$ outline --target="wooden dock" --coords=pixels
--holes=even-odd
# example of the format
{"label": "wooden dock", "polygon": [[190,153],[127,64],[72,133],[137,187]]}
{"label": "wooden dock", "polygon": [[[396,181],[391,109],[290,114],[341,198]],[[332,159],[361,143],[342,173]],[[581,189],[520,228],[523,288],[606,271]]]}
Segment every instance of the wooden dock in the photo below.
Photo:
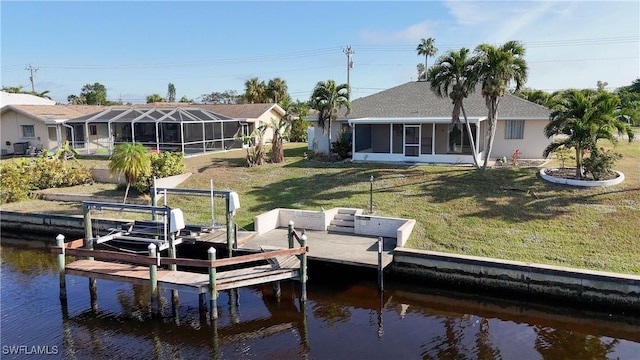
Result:
{"label": "wooden dock", "polygon": [[[221,259],[216,259],[216,251],[212,246],[208,252],[209,259],[205,260],[169,257],[160,257],[154,243],[149,244],[149,255],[132,254],[113,251],[86,249],[79,246],[86,246],[83,241],[77,240],[64,244],[64,236],[59,235],[56,239],[58,245],[51,250],[58,255],[58,264],[60,279],[60,299],[66,299],[66,274],[89,277],[92,303],[93,308],[96,296],[96,279],[100,279],[139,284],[150,284],[152,291],[152,310],[157,311],[159,288],[199,293],[200,299],[200,311],[206,313],[206,298],[208,294],[211,308],[210,316],[217,319],[217,309],[216,302],[218,291],[292,279],[301,282],[301,301],[306,301],[307,257],[306,236],[301,237],[300,247],[285,249],[274,249],[266,248],[260,253]],[[207,273],[177,270],[178,266],[208,269]],[[65,255],[85,258],[66,264]]]}

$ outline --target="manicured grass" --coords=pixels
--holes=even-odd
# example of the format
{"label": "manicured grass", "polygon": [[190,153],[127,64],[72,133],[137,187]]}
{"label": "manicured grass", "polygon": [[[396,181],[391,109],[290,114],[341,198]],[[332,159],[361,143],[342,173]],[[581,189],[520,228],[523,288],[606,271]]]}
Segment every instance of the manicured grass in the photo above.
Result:
{"label": "manicured grass", "polygon": [[[241,228],[252,229],[254,216],[277,207],[318,210],[336,207],[353,207],[369,210],[369,178],[374,175],[373,210],[379,215],[417,219],[417,224],[407,245],[413,248],[625,273],[640,274],[640,140],[630,143],[621,141],[615,149],[625,155],[614,167],[626,174],[626,181],[619,185],[605,188],[574,188],[548,183],[538,177],[539,168],[498,168],[482,173],[468,167],[444,166],[394,166],[386,164],[326,163],[303,159],[306,144],[290,144],[286,146],[285,163],[246,168],[245,151],[239,151],[186,158],[187,171],[194,173],[181,187],[187,188],[208,189],[212,179],[215,189],[229,189],[239,193],[241,206],[234,218]],[[210,218],[210,203],[208,197],[169,196],[168,205],[182,208],[189,223],[207,223]],[[215,200],[215,220],[223,222],[223,201]]]}

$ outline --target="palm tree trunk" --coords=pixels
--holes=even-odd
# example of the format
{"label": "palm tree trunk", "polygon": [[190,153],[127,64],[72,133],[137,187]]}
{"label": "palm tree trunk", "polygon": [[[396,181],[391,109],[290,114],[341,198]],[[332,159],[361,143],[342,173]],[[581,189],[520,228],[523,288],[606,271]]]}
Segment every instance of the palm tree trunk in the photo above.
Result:
{"label": "palm tree trunk", "polygon": [[128,194],[130,187],[131,184],[128,182],[127,181],[127,186],[125,192],[124,198],[123,200],[123,204],[125,204],[127,199]]}
{"label": "palm tree trunk", "polygon": [[497,124],[497,99],[492,98],[490,101],[489,122],[490,120],[489,129],[489,135],[487,147],[485,150],[483,166],[481,170],[484,171],[486,170],[492,149],[494,141]]}
{"label": "palm tree trunk", "polygon": [[460,104],[461,109],[464,118],[467,131],[469,137],[470,143],[472,149],[473,157],[474,164],[477,170],[479,168],[478,159],[477,161],[478,153],[475,145],[475,141],[471,132],[470,124],[469,123],[466,113],[462,104]]}
{"label": "palm tree trunk", "polygon": [[327,152],[330,157],[331,153],[331,118],[329,118],[328,121],[328,150]]}
{"label": "palm tree trunk", "polygon": [[582,177],[582,150],[580,146],[576,146],[576,171],[575,178],[577,179],[581,179]]}

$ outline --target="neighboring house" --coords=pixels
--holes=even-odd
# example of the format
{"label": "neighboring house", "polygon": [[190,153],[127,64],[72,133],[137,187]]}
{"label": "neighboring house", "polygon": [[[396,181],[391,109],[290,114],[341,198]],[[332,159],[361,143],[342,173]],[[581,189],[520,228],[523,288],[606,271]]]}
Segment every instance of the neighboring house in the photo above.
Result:
{"label": "neighboring house", "polygon": [[174,103],[153,103],[154,106],[186,106],[193,107],[205,110],[231,118],[239,120],[242,125],[242,135],[250,135],[254,129],[262,125],[268,126],[263,137],[265,143],[271,142],[273,135],[273,129],[270,127],[272,119],[281,120],[284,116],[286,112],[281,106],[275,103],[239,104],[196,104]]}
{"label": "neighboring house", "polygon": [[21,155],[29,154],[33,149],[56,150],[66,139],[71,137],[72,128],[64,123],[68,120],[89,113],[98,111],[104,107],[76,105],[3,105],[0,111],[0,143],[2,155],[8,155],[12,154]]}
{"label": "neighboring house", "polygon": [[13,105],[54,105],[57,103],[50,99],[45,98],[29,94],[15,93],[11,93],[0,91],[0,106]]}
{"label": "neighboring house", "polygon": [[193,106],[179,106],[149,104],[132,106],[112,106],[101,111],[67,120],[64,124],[73,128],[71,142],[74,148],[82,153],[95,154],[110,154],[115,146],[121,143],[139,143],[158,151],[180,151],[187,155],[239,148],[243,145],[237,139],[242,130],[240,121]]}
{"label": "neighboring house", "polygon": [[[150,104],[111,106],[74,105],[8,105],[2,107],[2,154],[28,154],[32,149],[41,147],[46,150],[55,150],[66,140],[70,141],[72,147],[82,154],[110,154],[115,145],[126,142],[137,142],[153,149],[161,150],[182,151],[186,155],[239,148],[244,145],[237,139],[244,135],[249,135],[258,126],[271,124],[271,119],[281,119],[286,112],[278,104],[244,104],[222,105],[171,103],[154,103]],[[264,142],[270,142],[274,132],[268,127],[264,137]]]}
{"label": "neighboring house", "polygon": [[[463,103],[471,128],[471,135],[467,131],[462,114],[460,126],[453,126],[451,122],[452,104],[450,99],[437,97],[431,90],[427,81],[406,83],[384,91],[351,101],[352,109],[348,115],[341,111],[337,121],[332,124],[332,143],[336,140],[340,131],[351,131],[353,136],[352,157],[353,161],[376,161],[393,162],[473,164],[473,158],[469,135],[473,136],[481,164],[489,122],[485,101],[480,92],[472,93]],[[497,125],[491,159],[510,158],[517,148],[522,159],[535,159],[542,158],[543,151],[550,141],[542,132],[549,120],[550,110],[544,107],[509,94],[500,99]],[[318,152],[326,153],[329,147],[327,137],[317,125],[317,119],[308,118],[314,122],[315,146]]]}

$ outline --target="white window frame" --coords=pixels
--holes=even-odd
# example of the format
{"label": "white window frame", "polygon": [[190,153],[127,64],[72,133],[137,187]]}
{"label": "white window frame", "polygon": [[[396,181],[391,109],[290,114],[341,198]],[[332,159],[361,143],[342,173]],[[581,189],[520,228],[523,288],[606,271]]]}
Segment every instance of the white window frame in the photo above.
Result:
{"label": "white window frame", "polygon": [[[35,127],[34,125],[24,124],[23,125],[19,125],[21,126],[22,136],[24,138],[34,138],[36,137],[35,132]],[[27,129],[30,129],[30,134],[28,134],[29,130],[28,132]]]}
{"label": "white window frame", "polygon": [[524,139],[524,134],[525,120],[505,120],[505,139]]}

